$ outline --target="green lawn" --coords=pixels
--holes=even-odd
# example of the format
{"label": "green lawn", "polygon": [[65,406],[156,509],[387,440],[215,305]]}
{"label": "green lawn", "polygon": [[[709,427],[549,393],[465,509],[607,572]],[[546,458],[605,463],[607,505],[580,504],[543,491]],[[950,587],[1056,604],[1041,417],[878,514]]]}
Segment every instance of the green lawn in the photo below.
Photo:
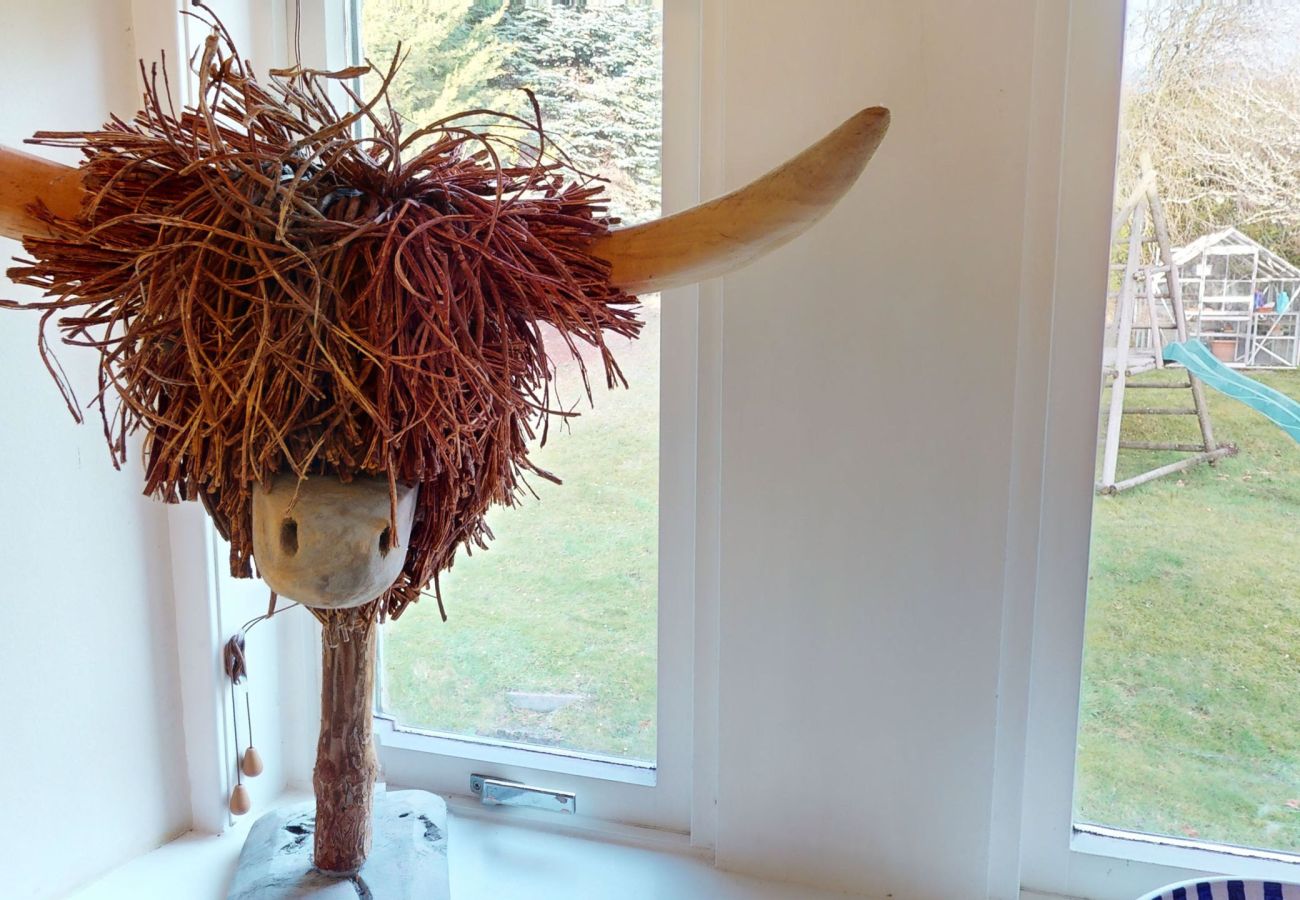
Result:
{"label": "green lawn", "polygon": [[[1238,445],[1240,454],[1213,467],[1201,466],[1115,496],[1098,497],[1095,504],[1077,790],[1078,816],[1084,821],[1215,841],[1300,851],[1300,545],[1300,446],[1251,409],[1208,391],[1217,438]],[[1195,419],[1165,416],[1125,421],[1125,436],[1142,440],[1195,440]],[[1120,479],[1179,455],[1121,451]],[[1251,372],[1262,382],[1300,399],[1300,373]],[[1155,406],[1186,405],[1187,392],[1143,391],[1127,400]],[[1147,380],[1177,377],[1182,373],[1152,373]]]}
{"label": "green lawn", "polygon": [[[558,746],[635,759],[655,759],[658,455],[658,298],[647,298],[643,338],[613,347],[632,387],[606,391],[601,368],[591,359],[595,410],[582,401],[582,414],[566,432],[554,418],[548,444],[533,455],[539,466],[563,478],[563,486],[532,479],[539,500],[528,496],[517,508],[495,510],[488,519],[496,538],[488,551],[460,557],[441,582],[450,622],[441,623],[432,597],[413,607],[383,634],[385,708],[405,723],[426,728]],[[535,712],[509,703],[507,692],[579,695],[580,699],[554,712]],[[570,363],[561,374],[564,402],[570,407],[582,397]]]}

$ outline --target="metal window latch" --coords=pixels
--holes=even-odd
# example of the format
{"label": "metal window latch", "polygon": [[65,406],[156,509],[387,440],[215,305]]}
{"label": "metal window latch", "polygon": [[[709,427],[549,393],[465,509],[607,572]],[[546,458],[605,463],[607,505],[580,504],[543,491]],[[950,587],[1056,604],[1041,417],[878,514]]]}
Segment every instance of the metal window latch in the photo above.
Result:
{"label": "metal window latch", "polygon": [[479,797],[483,805],[500,805],[538,809],[566,814],[574,814],[576,810],[576,793],[542,788],[475,774],[470,776],[470,790]]}

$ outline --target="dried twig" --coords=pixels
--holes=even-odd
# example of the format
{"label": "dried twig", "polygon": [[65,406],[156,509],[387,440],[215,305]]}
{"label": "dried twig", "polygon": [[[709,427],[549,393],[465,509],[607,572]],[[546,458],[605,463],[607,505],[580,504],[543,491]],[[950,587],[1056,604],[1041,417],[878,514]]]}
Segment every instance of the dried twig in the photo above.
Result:
{"label": "dried twig", "polygon": [[[40,287],[50,299],[20,305],[56,317],[64,342],[100,352],[97,404],[115,464],[126,461],[127,435],[143,430],[147,493],[169,502],[201,499],[231,544],[234,575],[251,576],[250,488],[280,471],[349,479],[362,472],[423,486],[405,568],[395,586],[372,607],[376,617],[397,616],[451,561],[461,544],[485,546],[487,508],[515,502],[524,472],[552,479],[529,462],[528,443],[550,415],[569,415],[552,407],[542,325],[554,327],[576,357],[577,341],[598,347],[609,385],[623,380],[602,333],[633,337],[640,329],[634,298],[609,285],[607,266],[584,249],[607,226],[601,185],[553,154],[539,122],[479,111],[430,124],[418,132],[432,142],[406,159],[400,153],[412,144],[386,99],[399,60],[386,69],[379,92],[344,114],[328,98],[330,84],[359,74],[294,68],[259,82],[213,16],[213,31],[196,62],[201,99],[177,116],[156,68],[145,78],[144,108],[129,122],[113,119],[96,132],[39,132],[33,143],[79,148],[90,198],[76,220],[37,210],[55,236],[24,241],[29,258],[8,271],[14,281]],[[40,349],[75,415],[80,406],[42,338]]]}

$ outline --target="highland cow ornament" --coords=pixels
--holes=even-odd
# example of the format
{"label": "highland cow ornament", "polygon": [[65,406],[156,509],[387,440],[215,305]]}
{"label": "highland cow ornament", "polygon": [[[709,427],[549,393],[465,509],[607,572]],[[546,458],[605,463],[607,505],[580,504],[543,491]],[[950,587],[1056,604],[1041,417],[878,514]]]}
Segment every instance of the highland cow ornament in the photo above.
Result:
{"label": "highland cow ornament", "polygon": [[[888,129],[887,110],[865,109],[803,153],[743,189],[677,215],[627,229],[605,216],[601,182],[576,170],[548,141],[539,110],[533,121],[478,111],[406,131],[386,99],[398,62],[389,66],[374,97],[358,97],[350,87],[365,69],[326,72],[294,67],[257,79],[217,20],[195,63],[200,99],[177,115],[156,75],[147,81],[143,109],[127,122],[115,118],[96,131],[36,134],[31,143],[78,148],[84,158],[76,169],[0,148],[0,234],[22,239],[28,257],[9,270],[11,279],[44,290],[47,300],[2,306],[42,310],[68,343],[100,353],[97,406],[116,466],[126,460],[128,435],[141,432],[147,493],[166,502],[201,500],[231,547],[232,573],[251,578],[255,567],[275,592],[309,606],[324,628],[322,719],[316,771],[315,865],[324,872],[353,873],[369,853],[376,762],[371,738],[375,628],[414,602],[465,545],[485,545],[487,509],[516,501],[524,474],[553,478],[529,463],[529,444],[551,416],[549,361],[540,326],[552,326],[575,357],[579,343],[596,347],[609,386],[623,381],[604,335],[637,336],[636,295],[722,275],[799,235],[824,215],[854,183]],[[81,408],[43,338],[39,349],[77,420]],[[342,110],[329,97],[335,83],[352,98]]]}

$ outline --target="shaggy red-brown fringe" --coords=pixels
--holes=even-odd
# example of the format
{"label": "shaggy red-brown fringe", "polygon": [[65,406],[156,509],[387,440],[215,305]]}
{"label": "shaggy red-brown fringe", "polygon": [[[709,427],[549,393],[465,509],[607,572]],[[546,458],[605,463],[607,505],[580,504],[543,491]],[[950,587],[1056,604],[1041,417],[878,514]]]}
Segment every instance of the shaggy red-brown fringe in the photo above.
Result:
{"label": "shaggy red-brown fringe", "polygon": [[[96,132],[38,132],[32,143],[79,148],[88,200],[75,220],[38,210],[54,237],[29,239],[11,279],[43,289],[48,301],[5,305],[44,310],[40,351],[75,417],[81,418],[75,395],[44,340],[45,324],[55,317],[65,343],[93,348],[100,354],[96,403],[116,466],[127,460],[127,436],[142,430],[146,493],[168,502],[200,499],[230,544],[233,574],[252,576],[250,495],[254,484],[282,471],[348,479],[362,473],[422,485],[403,575],[372,608],[378,617],[396,616],[451,563],[459,547],[486,546],[485,514],[493,504],[514,504],[528,472],[555,481],[529,461],[529,444],[555,414],[548,386],[554,369],[544,347],[542,325],[554,327],[578,361],[577,341],[598,347],[609,386],[624,381],[602,335],[637,336],[636,300],[608,283],[608,266],[585,249],[607,227],[602,186],[552,150],[540,123],[478,109],[407,133],[386,98],[400,58],[390,65],[374,98],[359,98],[352,87],[369,66],[332,73],[296,67],[259,82],[216,19],[196,66],[200,100],[177,114],[156,66],[145,77],[144,107],[130,122],[114,118]],[[342,113],[329,97],[332,84],[347,94],[355,111]]]}

